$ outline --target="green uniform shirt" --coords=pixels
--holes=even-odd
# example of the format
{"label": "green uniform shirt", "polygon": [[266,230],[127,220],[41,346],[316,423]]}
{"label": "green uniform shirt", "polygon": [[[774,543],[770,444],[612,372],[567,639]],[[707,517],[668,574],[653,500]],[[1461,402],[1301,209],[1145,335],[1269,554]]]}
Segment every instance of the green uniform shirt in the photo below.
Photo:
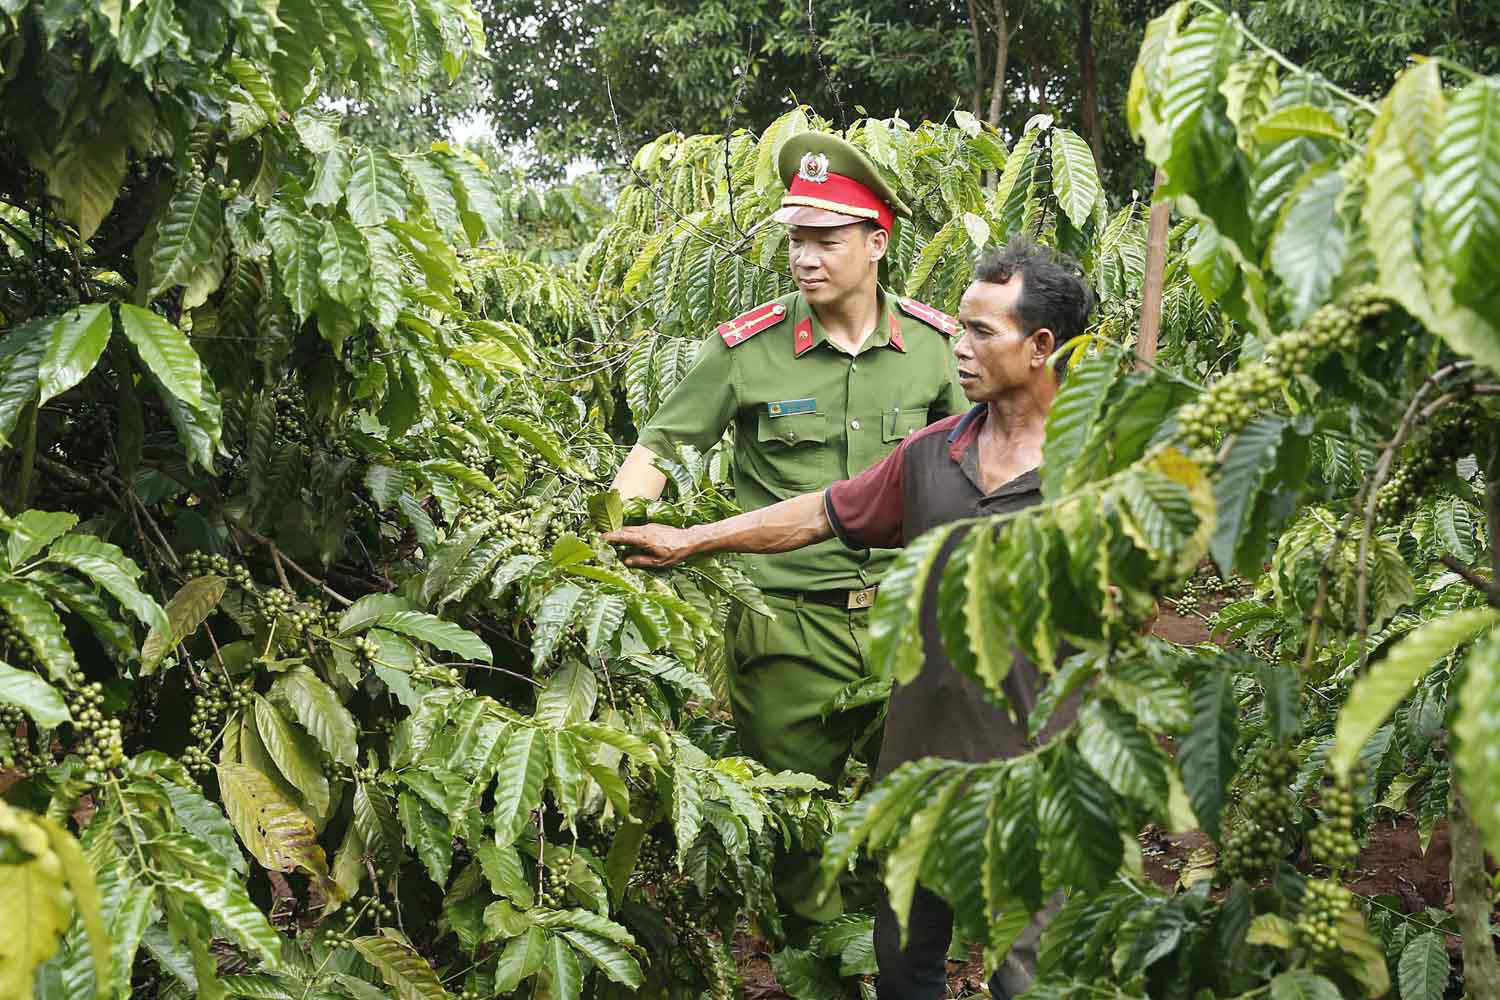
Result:
{"label": "green uniform shirt", "polygon": [[[691,370],[651,419],[638,442],[658,455],[672,458],[683,443],[706,452],[734,423],[734,476],[738,502],[744,510],[756,509],[851,478],[891,453],[908,433],[942,418],[970,408],[957,383],[951,340],[932,326],[905,313],[890,294],[880,288],[878,322],[856,357],[829,342],[799,291],[775,301],[785,308],[778,321],[730,347],[717,332],[706,339]],[[745,556],[747,573],[762,588],[800,590],[858,590],[877,584],[897,554],[889,550],[851,550],[834,539],[790,553]]]}

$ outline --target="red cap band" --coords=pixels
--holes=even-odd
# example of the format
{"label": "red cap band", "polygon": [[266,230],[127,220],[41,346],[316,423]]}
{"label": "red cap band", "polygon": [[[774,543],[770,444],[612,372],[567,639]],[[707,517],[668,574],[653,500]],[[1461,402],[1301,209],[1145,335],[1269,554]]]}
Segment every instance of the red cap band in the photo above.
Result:
{"label": "red cap band", "polygon": [[829,171],[825,180],[817,182],[807,180],[800,176],[795,177],[782,202],[783,206],[807,206],[869,219],[889,232],[894,222],[894,210],[874,190],[852,178]]}

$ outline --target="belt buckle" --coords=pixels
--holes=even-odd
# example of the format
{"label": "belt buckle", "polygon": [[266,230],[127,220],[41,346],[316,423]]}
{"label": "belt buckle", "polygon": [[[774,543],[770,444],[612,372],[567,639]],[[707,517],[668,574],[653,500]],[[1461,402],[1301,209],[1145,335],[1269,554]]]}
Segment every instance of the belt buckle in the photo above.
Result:
{"label": "belt buckle", "polygon": [[847,599],[847,610],[853,610],[872,607],[878,587],[872,587],[858,591],[849,591]]}

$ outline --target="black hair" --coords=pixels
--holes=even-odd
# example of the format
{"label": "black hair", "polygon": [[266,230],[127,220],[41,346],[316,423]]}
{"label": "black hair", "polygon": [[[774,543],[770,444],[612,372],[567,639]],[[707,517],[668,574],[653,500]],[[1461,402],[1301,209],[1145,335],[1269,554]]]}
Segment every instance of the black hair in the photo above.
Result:
{"label": "black hair", "polygon": [[1082,269],[1072,258],[1037,244],[1025,236],[1011,239],[1003,249],[986,254],[976,263],[974,280],[1004,285],[1018,274],[1022,276],[1021,295],[1014,309],[1014,317],[1028,335],[1044,327],[1052,330],[1058,347],[1087,329],[1094,297],[1083,277]]}

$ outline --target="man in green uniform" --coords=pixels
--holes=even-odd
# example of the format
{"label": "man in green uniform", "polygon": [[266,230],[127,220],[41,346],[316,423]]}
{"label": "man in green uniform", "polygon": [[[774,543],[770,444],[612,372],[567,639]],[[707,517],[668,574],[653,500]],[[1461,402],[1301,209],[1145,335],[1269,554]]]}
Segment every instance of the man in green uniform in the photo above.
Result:
{"label": "man in green uniform", "polygon": [[[672,456],[684,443],[705,452],[733,425],[736,499],[745,510],[759,509],[855,475],[891,453],[909,433],[966,408],[948,341],[958,328],[950,317],[922,303],[894,296],[879,284],[878,271],[896,217],[911,214],[873,164],[856,148],[835,136],[809,132],[792,137],[780,149],[778,165],[787,193],[774,219],[789,226],[789,264],[798,291],[747,311],[706,338],[694,366],[654,415],[613,482],[623,497],[659,497],[666,481],[653,459]],[[868,610],[891,553],[848,549],[831,540],[796,552],[747,558],[747,572],[764,593],[775,619],[739,611],[730,618],[727,640],[733,715],[743,750],[771,768],[806,772],[833,783],[874,716],[874,707],[823,716],[830,697],[867,674]]]}
{"label": "man in green uniform", "polygon": [[[681,529],[649,524],[607,534],[606,541],[640,549],[625,560],[631,566],[667,567],[696,554],[727,551],[777,553],[838,539],[851,548],[906,546],[937,525],[1018,511],[1042,501],[1039,470],[1049,411],[1059,387],[1054,350],[1086,329],[1092,296],[1072,262],[1020,240],[981,260],[959,310],[964,331],[955,347],[960,380],[974,408],[909,435],[889,457],[847,481],[716,523]],[[924,661],[919,675],[893,693],[877,774],[885,776],[904,763],[928,757],[980,761],[1017,756],[1066,727],[1076,707],[1070,700],[1057,708],[1036,739],[1029,734],[1029,719],[1043,691],[1044,674],[1017,649],[1004,680],[1005,709],[988,699],[979,685],[958,670],[948,655],[939,623],[939,591],[945,567],[969,527],[950,535],[934,555],[919,609]],[[919,885],[911,901],[908,939],[903,945],[894,912],[883,904],[876,914],[874,941],[879,971],[876,987],[878,1000],[938,1000],[949,995],[944,961],[952,936],[953,914],[942,899]],[[1060,901],[1054,897],[1016,939],[989,983],[993,998],[1017,997],[1029,987],[1036,972],[1038,939]]]}

